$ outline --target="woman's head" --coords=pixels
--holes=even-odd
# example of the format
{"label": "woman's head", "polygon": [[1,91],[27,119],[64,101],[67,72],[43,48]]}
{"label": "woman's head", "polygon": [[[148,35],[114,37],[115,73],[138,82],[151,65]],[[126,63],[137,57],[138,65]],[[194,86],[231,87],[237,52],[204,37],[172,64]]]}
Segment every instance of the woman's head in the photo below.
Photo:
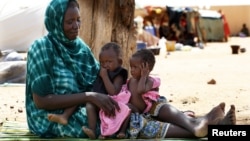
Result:
{"label": "woman's head", "polygon": [[50,34],[59,40],[67,42],[73,40],[77,38],[79,32],[80,26],[80,17],[79,6],[76,0],[52,0],[48,6],[46,10],[45,17],[45,25],[49,33]]}
{"label": "woman's head", "polygon": [[64,33],[67,38],[71,40],[73,40],[77,38],[79,31],[81,22],[80,17],[79,6],[77,2],[73,0],[70,0],[68,3],[66,12],[65,12],[63,24]]}
{"label": "woman's head", "polygon": [[149,71],[152,71],[154,67],[155,63],[155,57],[152,51],[148,49],[140,49],[131,56],[130,61],[131,75],[135,78],[140,78],[141,74],[141,68],[142,64],[148,64]]}
{"label": "woman's head", "polygon": [[118,43],[112,42],[110,42],[106,44],[101,48],[101,51],[99,55],[99,60],[102,67],[110,71],[114,71],[119,67],[121,66],[123,62],[122,61],[122,53],[121,48]]}

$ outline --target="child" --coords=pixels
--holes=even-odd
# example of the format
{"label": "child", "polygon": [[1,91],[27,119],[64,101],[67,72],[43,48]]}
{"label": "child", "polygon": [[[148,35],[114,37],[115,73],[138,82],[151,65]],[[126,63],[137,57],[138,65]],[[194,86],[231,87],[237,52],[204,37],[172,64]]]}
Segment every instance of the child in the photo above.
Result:
{"label": "child", "polygon": [[[128,124],[129,119],[130,109],[124,104],[128,103],[130,95],[124,94],[119,96],[117,95],[120,91],[122,89],[122,85],[126,83],[128,76],[127,70],[122,67],[122,52],[120,47],[117,43],[111,42],[103,46],[99,55],[99,59],[101,67],[100,71],[99,76],[96,80],[93,87],[93,91],[105,94],[108,94],[116,100],[117,100],[121,111],[115,113],[117,118],[114,117],[110,120],[119,125],[112,125],[112,123],[105,123],[111,119],[106,117],[104,111],[100,110],[101,122],[101,128],[102,136],[99,138],[105,138],[105,136],[115,134],[119,129],[119,133],[117,135],[118,138],[125,138],[125,130]],[[83,131],[92,139],[96,139],[95,131],[96,127],[97,117],[97,107],[95,107],[91,103],[87,103],[86,106],[88,118],[89,128],[85,127],[82,127]],[[74,111],[76,107],[66,108],[63,114],[48,114],[48,119],[51,121],[66,125],[70,116],[71,116]],[[127,124],[122,124],[126,122]],[[105,126],[105,128],[102,127]]]}
{"label": "child", "polygon": [[[127,85],[128,89],[131,94],[131,98],[129,104],[133,112],[136,112],[140,114],[145,113],[150,115],[151,119],[155,119],[164,123],[155,122],[155,124],[150,123],[151,125],[147,127],[149,129],[153,129],[162,136],[157,136],[162,138],[169,137],[203,137],[207,135],[208,124],[234,124],[236,123],[234,106],[231,106],[230,110],[224,118],[224,111],[225,103],[220,104],[214,108],[207,114],[203,117],[195,118],[188,116],[183,113],[167,103],[159,101],[159,96],[158,89],[160,85],[160,79],[149,75],[153,69],[155,62],[155,56],[150,50],[146,49],[142,49],[134,53],[130,59],[130,65],[132,78],[129,79]],[[139,134],[140,138],[147,138],[147,134],[151,134],[153,131],[147,133],[146,126],[137,130],[144,130]],[[134,122],[133,120],[134,116],[132,112],[130,124]],[[135,133],[136,129],[132,128],[130,133]],[[157,125],[160,129],[155,129]],[[167,126],[166,123],[170,123]]]}
{"label": "child", "polygon": [[[101,139],[105,139],[106,136],[110,136],[118,132],[117,138],[125,138],[125,131],[127,127],[129,121],[130,109],[126,104],[128,103],[130,96],[126,93],[118,93],[121,91],[123,84],[127,82],[128,73],[126,69],[122,68],[122,60],[121,47],[116,43],[112,42],[106,44],[103,46],[99,55],[99,59],[101,66],[100,75],[97,79],[94,85],[93,91],[103,93],[110,95],[113,99],[117,101],[120,108],[116,113],[115,117],[110,117],[109,115],[105,115],[104,111],[100,110],[99,115],[101,122],[101,136],[98,137]],[[92,139],[96,139],[96,135],[94,134],[96,129],[97,115],[97,109],[92,103],[87,103],[86,106],[88,118],[89,127],[82,127],[83,131]]]}

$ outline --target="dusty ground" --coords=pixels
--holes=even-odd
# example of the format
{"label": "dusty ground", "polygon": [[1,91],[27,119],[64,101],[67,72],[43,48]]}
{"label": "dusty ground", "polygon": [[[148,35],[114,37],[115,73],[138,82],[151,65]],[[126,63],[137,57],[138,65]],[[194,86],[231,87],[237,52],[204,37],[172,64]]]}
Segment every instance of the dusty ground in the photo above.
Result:
{"label": "dusty ground", "polygon": [[[207,43],[204,49],[194,48],[188,51],[174,51],[167,55],[165,48],[161,48],[160,55],[156,55],[157,62],[152,74],[155,75],[160,76],[162,83],[160,89],[160,93],[166,96],[169,102],[176,107],[183,111],[186,110],[191,110],[195,111],[196,115],[201,115],[206,113],[214,106],[222,102],[226,102],[226,111],[231,104],[235,104],[236,108],[237,124],[250,124],[250,101],[249,97],[250,91],[250,64],[250,38],[230,38],[229,42],[225,43]],[[4,86],[0,86],[0,122],[7,120],[26,121],[25,110],[25,87],[21,85],[15,86],[6,85]],[[246,53],[233,54],[230,45],[234,44],[240,45],[240,47],[246,49]],[[212,79],[216,80],[216,84],[208,84],[206,83]]]}

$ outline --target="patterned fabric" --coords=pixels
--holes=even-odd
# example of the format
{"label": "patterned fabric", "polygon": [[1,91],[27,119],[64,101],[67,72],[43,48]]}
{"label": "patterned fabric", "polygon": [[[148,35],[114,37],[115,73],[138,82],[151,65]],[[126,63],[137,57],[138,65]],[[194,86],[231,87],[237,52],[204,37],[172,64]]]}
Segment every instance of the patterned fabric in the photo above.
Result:
{"label": "patterned fabric", "polygon": [[165,122],[161,122],[156,120],[151,117],[153,116],[157,116],[159,113],[160,108],[166,103],[166,98],[162,96],[160,96],[157,90],[158,87],[159,89],[160,83],[160,78],[156,77],[151,77],[149,78],[153,80],[153,86],[152,91],[146,92],[148,93],[143,94],[143,98],[147,106],[145,110],[144,109],[144,114],[135,113],[131,113],[130,121],[129,134],[131,139],[135,139],[137,138],[144,139],[161,138],[165,138],[167,132],[170,124]]}
{"label": "patterned fabric", "polygon": [[170,125],[169,123],[161,122],[148,117],[143,115],[143,114],[136,113],[132,113],[130,118],[130,122],[129,133],[131,139],[135,139],[137,138],[144,139],[161,138],[165,138],[167,132]]}
{"label": "patterned fabric", "polygon": [[[87,44],[83,42],[79,37],[74,40],[70,40],[65,37],[63,31],[63,17],[67,6],[68,0],[52,0],[46,10],[45,20],[45,24],[48,31],[48,35],[36,40],[29,49],[27,59],[26,97],[26,108],[28,125],[31,132],[42,137],[61,137],[65,136],[74,137],[87,137],[82,131],[81,126],[87,126],[87,116],[85,107],[79,106],[71,117],[70,117],[68,125],[60,125],[60,124],[48,121],[47,116],[48,113],[62,113],[63,109],[59,110],[47,111],[42,109],[38,109],[35,105],[32,97],[32,93],[35,93],[41,96],[45,96],[49,94],[56,94],[60,95],[77,93],[91,91],[92,87],[100,68],[99,64],[95,58]],[[97,134],[100,133],[99,125],[98,123]]]}
{"label": "patterned fabric", "polygon": [[154,102],[153,101],[151,108],[148,113],[149,114],[151,114],[149,115],[156,117],[154,116],[158,116],[159,113],[161,108],[162,108],[162,105],[163,107],[166,103],[167,102],[163,102],[159,100],[160,101]]}

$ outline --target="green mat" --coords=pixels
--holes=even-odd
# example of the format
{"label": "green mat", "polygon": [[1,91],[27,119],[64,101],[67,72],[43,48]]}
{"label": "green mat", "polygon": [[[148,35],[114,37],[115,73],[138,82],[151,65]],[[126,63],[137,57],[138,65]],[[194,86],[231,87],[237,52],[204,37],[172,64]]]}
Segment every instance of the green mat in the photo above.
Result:
{"label": "green mat", "polygon": [[[0,125],[0,140],[3,141],[48,141],[52,140],[61,141],[88,141],[89,139],[71,138],[59,138],[47,139],[39,138],[39,137],[35,135],[30,133],[28,129],[27,123],[23,122],[11,121],[5,121],[1,127]],[[182,141],[184,140],[187,141],[192,141],[207,140],[207,138],[195,139],[179,138],[169,139],[170,138],[162,140],[163,139],[149,139],[145,141]],[[118,141],[131,141],[131,139],[121,139]],[[115,141],[118,139],[110,139],[108,140],[103,140],[106,141]],[[136,139],[136,141],[144,141],[146,140],[144,139]],[[98,141],[100,140],[95,140]],[[92,139],[91,141],[93,141]]]}

